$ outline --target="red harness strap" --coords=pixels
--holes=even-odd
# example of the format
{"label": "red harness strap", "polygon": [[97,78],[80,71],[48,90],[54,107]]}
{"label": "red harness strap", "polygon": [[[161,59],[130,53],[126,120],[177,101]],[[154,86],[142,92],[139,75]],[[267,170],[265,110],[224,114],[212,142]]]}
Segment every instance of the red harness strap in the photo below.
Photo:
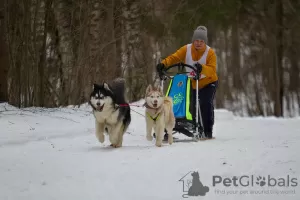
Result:
{"label": "red harness strap", "polygon": [[141,105],[129,104],[117,104],[121,107],[126,107],[131,106],[142,107],[145,105]]}
{"label": "red harness strap", "polygon": [[129,106],[129,104],[119,104],[120,107],[125,107]]}

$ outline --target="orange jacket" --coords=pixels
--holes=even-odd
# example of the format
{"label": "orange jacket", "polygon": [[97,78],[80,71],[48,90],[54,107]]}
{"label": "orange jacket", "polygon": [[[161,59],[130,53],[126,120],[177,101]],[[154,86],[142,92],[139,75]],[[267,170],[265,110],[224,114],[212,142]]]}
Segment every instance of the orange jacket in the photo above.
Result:
{"label": "orange jacket", "polygon": [[[211,47],[208,52],[207,58],[206,61],[206,65],[202,65],[202,70],[201,74],[203,74],[207,77],[200,79],[198,83],[199,89],[203,88],[204,87],[210,83],[214,82],[218,80],[218,77],[216,72],[216,68],[217,62],[216,55],[213,49]],[[185,61],[187,49],[187,45],[184,45],[174,53],[169,56],[162,61],[163,64],[167,67],[174,64],[181,62],[186,63]],[[200,59],[205,51],[205,49],[201,50],[196,50],[194,46],[195,45],[192,45],[191,50],[192,57],[194,61],[196,61]],[[192,80],[192,85],[193,89],[196,89],[196,82],[194,79],[190,79]]]}

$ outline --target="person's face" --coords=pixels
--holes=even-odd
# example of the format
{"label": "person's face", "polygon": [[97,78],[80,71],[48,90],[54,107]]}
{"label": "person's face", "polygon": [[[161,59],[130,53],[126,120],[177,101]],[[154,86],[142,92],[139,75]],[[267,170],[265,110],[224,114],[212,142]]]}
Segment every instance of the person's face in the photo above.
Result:
{"label": "person's face", "polygon": [[202,40],[195,40],[193,43],[195,47],[197,50],[201,50],[201,49],[205,48],[205,42]]}

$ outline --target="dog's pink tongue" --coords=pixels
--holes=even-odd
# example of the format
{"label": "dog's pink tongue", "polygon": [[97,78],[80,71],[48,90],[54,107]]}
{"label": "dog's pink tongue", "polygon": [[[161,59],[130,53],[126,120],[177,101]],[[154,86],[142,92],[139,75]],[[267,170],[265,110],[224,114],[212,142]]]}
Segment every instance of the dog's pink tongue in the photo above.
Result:
{"label": "dog's pink tongue", "polygon": [[104,105],[100,106],[98,106],[97,109],[98,111],[102,111]]}

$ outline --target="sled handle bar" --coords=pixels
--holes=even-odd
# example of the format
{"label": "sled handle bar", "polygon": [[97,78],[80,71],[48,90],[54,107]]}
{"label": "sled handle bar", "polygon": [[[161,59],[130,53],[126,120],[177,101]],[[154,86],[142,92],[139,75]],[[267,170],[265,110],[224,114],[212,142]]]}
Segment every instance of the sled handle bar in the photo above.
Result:
{"label": "sled handle bar", "polygon": [[195,80],[199,80],[200,78],[200,69],[201,65],[198,63],[195,64],[195,66],[193,66],[180,62],[181,63],[177,63],[170,66],[164,70],[160,73],[159,74],[161,80],[165,79],[165,77],[169,77],[167,78],[172,79],[172,77],[168,75],[167,74],[166,72],[170,69],[175,67],[179,67],[178,68],[179,71],[183,71],[183,68],[186,67],[187,67],[191,69],[196,73],[194,74],[196,75],[192,76]]}

